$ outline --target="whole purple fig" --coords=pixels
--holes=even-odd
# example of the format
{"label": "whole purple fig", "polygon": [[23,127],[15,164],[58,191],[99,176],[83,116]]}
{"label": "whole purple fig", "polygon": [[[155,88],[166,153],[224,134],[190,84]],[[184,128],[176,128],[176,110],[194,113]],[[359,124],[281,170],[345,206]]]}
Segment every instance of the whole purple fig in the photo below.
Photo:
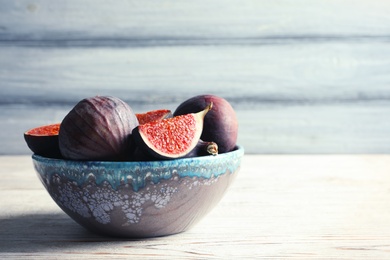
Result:
{"label": "whole purple fig", "polygon": [[59,146],[62,156],[67,159],[80,160],[122,160],[127,157],[134,145],[131,141],[130,137],[133,129],[139,124],[135,114],[129,105],[120,99],[115,97],[105,96],[96,96],[81,100],[65,117],[61,123],[59,134]]}
{"label": "whole purple fig", "polygon": [[238,122],[236,114],[230,103],[224,98],[214,95],[199,95],[188,99],[179,105],[174,112],[174,116],[176,116],[191,113],[195,113],[203,109],[207,104],[212,103],[213,107],[207,114],[204,119],[203,131],[201,135],[201,140],[209,142],[215,142],[218,146],[219,153],[225,153],[233,150],[236,145],[238,134]]}

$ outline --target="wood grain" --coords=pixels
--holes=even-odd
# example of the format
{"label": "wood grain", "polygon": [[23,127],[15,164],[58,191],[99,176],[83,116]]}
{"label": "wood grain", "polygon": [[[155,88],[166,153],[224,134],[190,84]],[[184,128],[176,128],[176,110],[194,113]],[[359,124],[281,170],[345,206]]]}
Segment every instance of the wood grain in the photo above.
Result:
{"label": "wood grain", "polygon": [[60,40],[85,39],[95,37],[99,40],[109,38],[114,36],[133,39],[157,39],[205,37],[209,38],[230,38],[239,37],[243,38],[260,37],[266,35],[279,38],[283,35],[292,36],[323,35],[327,38],[351,36],[372,36],[376,37],[388,35],[386,31],[390,22],[388,15],[390,4],[386,1],[333,0],[312,2],[307,0],[298,0],[293,2],[286,0],[277,1],[257,0],[216,0],[212,1],[200,0],[189,2],[174,2],[167,0],[155,2],[141,2],[137,0],[119,1],[114,4],[100,0],[86,0],[81,3],[75,0],[54,4],[47,0],[37,0],[33,2],[22,0],[17,0],[12,2],[4,1],[0,13],[1,35],[3,39],[15,40],[19,39],[26,40],[56,39]]}
{"label": "wood grain", "polygon": [[318,1],[302,0],[292,1],[242,0],[228,0],[177,2],[166,0],[146,3],[134,0],[111,3],[99,0],[76,1],[72,0],[54,4],[46,0],[29,1],[27,0],[3,1],[0,11],[0,121],[5,122],[0,133],[0,155],[30,154],[21,137],[23,132],[38,125],[60,121],[78,100],[99,94],[117,96],[127,101],[138,112],[163,108],[174,109],[184,100],[194,95],[208,93],[224,96],[238,112],[240,125],[239,142],[252,154],[360,153],[390,153],[390,125],[387,119],[390,112],[390,50],[389,46],[390,6],[389,1],[329,0]]}
{"label": "wood grain", "polygon": [[388,259],[390,255],[390,196],[388,184],[390,180],[390,157],[386,155],[246,155],[237,179],[219,205],[191,230],[177,235],[143,240],[129,240],[97,236],[86,231],[68,217],[56,206],[40,183],[33,170],[31,160],[28,156],[1,156],[0,160],[2,181],[0,183],[0,218],[0,255],[2,259],[37,259],[45,257],[50,259],[100,259],[104,258],[161,259],[173,258],[188,259],[362,259]]}

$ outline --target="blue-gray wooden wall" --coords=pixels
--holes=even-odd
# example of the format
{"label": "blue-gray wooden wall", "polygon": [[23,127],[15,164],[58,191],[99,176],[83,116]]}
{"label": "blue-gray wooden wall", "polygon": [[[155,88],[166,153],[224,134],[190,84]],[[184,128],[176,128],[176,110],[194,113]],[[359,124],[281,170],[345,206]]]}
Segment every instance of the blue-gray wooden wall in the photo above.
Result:
{"label": "blue-gray wooden wall", "polygon": [[247,153],[390,153],[390,1],[350,0],[205,0],[184,1],[152,0],[105,1],[101,0],[34,1],[0,0],[0,154],[30,154],[23,140],[23,132],[38,125],[60,121],[76,102],[85,97],[96,95],[113,95],[127,101],[136,112],[162,108],[175,109],[180,102],[194,95],[206,93],[219,95],[231,102],[237,113],[240,125],[239,143],[245,147]]}

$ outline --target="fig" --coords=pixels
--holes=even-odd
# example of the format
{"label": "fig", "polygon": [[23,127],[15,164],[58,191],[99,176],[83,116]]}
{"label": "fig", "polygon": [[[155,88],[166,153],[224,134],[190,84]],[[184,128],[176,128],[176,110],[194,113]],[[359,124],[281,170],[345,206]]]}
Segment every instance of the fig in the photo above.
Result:
{"label": "fig", "polygon": [[132,131],[138,124],[138,120],[130,106],[119,98],[108,96],[96,96],[81,100],[64,118],[61,124],[59,135],[59,146],[62,156],[67,159],[78,160],[113,160],[115,161],[124,160],[134,147],[131,138]]}
{"label": "fig", "polygon": [[53,158],[61,158],[61,154],[59,148],[58,138],[60,123],[56,123],[54,124],[44,125],[29,130],[24,133],[24,138],[28,146],[33,153],[46,157]]}
{"label": "fig", "polygon": [[133,131],[132,134],[135,142],[142,150],[156,158],[163,159],[170,159],[183,157],[185,156],[194,149],[198,142],[203,128],[203,120],[205,116],[212,107],[212,103],[208,103],[203,110],[197,113],[191,113],[161,120],[138,125]]}
{"label": "fig", "polygon": [[203,131],[200,138],[205,141],[212,141],[218,144],[219,153],[225,153],[233,150],[236,145],[238,133],[238,123],[236,114],[230,103],[224,98],[214,95],[199,95],[188,99],[180,104],[176,109],[173,114],[175,116],[191,113],[195,113],[203,109],[205,105],[211,102],[213,103],[213,108],[205,117]]}
{"label": "fig", "polygon": [[[206,142],[202,140],[199,139],[199,140],[196,146],[189,153],[182,157],[186,158],[203,156],[210,155],[217,155],[218,153],[218,145],[214,142]],[[129,158],[129,161],[152,161],[157,159],[149,153],[137,147],[134,152]]]}
{"label": "fig", "polygon": [[218,145],[214,142],[207,142],[200,139],[199,140],[197,144],[194,149],[185,156],[186,157],[196,157],[210,155],[214,155],[214,156],[218,154]]}
{"label": "fig", "polygon": [[171,118],[173,115],[171,111],[172,110],[164,109],[160,109],[158,110],[154,110],[143,113],[136,113],[136,116],[139,122],[139,124],[144,124],[150,122],[167,118]]}
{"label": "fig", "polygon": [[128,159],[128,161],[138,161],[136,162],[145,161],[153,161],[157,159],[146,151],[137,146],[131,155]]}

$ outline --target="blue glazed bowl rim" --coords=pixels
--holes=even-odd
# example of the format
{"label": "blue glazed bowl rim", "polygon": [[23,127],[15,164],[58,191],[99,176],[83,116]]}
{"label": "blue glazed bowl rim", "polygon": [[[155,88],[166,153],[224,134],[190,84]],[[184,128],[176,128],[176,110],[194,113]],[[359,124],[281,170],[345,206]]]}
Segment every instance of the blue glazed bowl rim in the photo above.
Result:
{"label": "blue glazed bowl rim", "polygon": [[219,154],[215,156],[212,155],[195,157],[186,158],[182,158],[167,160],[141,161],[99,161],[73,160],[54,158],[45,157],[40,155],[34,154],[32,155],[32,159],[39,162],[44,163],[60,163],[58,162],[70,163],[74,165],[85,166],[85,165],[90,166],[102,166],[111,167],[114,165],[118,165],[118,166],[122,165],[125,167],[144,165],[151,166],[155,165],[160,167],[163,166],[170,166],[174,162],[196,162],[194,161],[205,162],[215,160],[216,157],[220,159],[234,155],[240,157],[244,154],[244,149],[241,145],[237,145],[234,150],[226,153]]}
{"label": "blue glazed bowl rim", "polygon": [[100,184],[105,181],[109,182],[113,188],[118,188],[123,180],[131,185],[135,191],[145,187],[148,177],[152,182],[156,183],[164,179],[169,179],[176,175],[181,178],[188,177],[204,178],[209,179],[213,177],[217,177],[228,172],[233,173],[237,170],[240,165],[241,159],[244,154],[244,147],[237,145],[233,151],[216,155],[205,156],[167,160],[151,161],[80,161],[50,158],[45,157],[34,154],[32,156],[34,166],[38,174],[42,176],[45,175],[59,174],[78,183],[78,185],[83,185],[88,179],[88,172],[94,172],[94,177],[97,184]]}

